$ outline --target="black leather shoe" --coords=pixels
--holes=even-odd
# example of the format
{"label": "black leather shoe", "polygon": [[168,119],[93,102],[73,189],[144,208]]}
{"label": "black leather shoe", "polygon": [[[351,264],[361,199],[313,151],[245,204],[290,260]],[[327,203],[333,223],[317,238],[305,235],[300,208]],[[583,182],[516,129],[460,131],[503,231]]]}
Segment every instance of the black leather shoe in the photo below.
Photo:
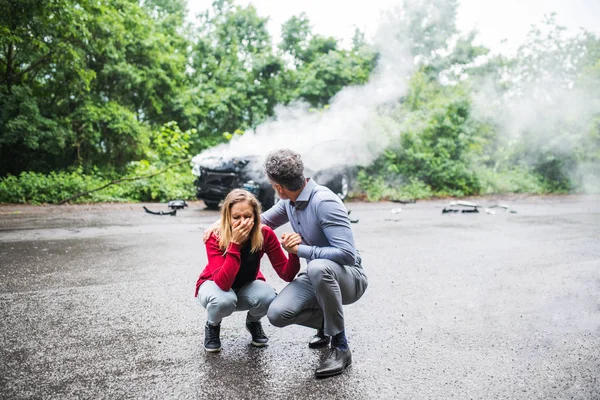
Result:
{"label": "black leather shoe", "polygon": [[269,340],[266,336],[264,332],[260,321],[254,322],[250,322],[246,321],[246,329],[251,333],[252,337],[252,345],[257,347],[261,347],[266,346]]}
{"label": "black leather shoe", "polygon": [[316,370],[315,373],[316,378],[324,378],[333,376],[341,374],[344,370],[344,369],[352,364],[352,358],[350,349],[344,351],[336,347],[332,347],[329,352],[327,357]]}
{"label": "black leather shoe", "polygon": [[309,341],[308,346],[308,347],[312,349],[323,348],[329,345],[330,341],[330,340],[329,336],[325,335],[323,330],[319,329],[313,338]]}
{"label": "black leather shoe", "polygon": [[205,328],[205,332],[204,347],[207,352],[218,352],[221,350],[220,333],[220,324],[215,326],[211,325],[207,321]]}

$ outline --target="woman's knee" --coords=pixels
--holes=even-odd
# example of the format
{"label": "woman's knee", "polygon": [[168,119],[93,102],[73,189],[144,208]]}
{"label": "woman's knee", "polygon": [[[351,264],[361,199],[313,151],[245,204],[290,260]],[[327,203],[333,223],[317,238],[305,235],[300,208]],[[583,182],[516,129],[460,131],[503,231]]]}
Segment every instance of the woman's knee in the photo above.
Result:
{"label": "woman's knee", "polygon": [[259,302],[258,306],[261,308],[268,309],[276,297],[276,294],[274,290],[270,290],[262,295],[259,299],[258,304]]}
{"label": "woman's knee", "polygon": [[212,296],[209,300],[206,308],[221,315],[226,316],[231,315],[236,308],[237,304],[237,297],[234,293],[230,292],[223,292]]}
{"label": "woman's knee", "polygon": [[267,311],[273,301],[276,297],[275,290],[269,286],[268,288],[266,287],[261,291],[253,294],[250,300],[250,306],[251,310],[255,311],[253,314],[257,312],[263,316],[267,314]]}

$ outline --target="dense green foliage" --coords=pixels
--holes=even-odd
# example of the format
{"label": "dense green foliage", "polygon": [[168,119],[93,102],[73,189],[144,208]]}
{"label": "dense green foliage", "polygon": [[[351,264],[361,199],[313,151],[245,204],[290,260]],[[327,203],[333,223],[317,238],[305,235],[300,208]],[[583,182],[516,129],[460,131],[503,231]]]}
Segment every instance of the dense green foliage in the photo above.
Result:
{"label": "dense green foliage", "polygon": [[196,133],[195,129],[182,132],[176,124],[172,122],[166,124],[152,136],[146,159],[129,163],[125,173],[117,173],[113,170],[95,168],[91,171],[84,172],[82,166],[70,171],[52,172],[48,174],[29,172],[23,172],[17,176],[9,175],[0,182],[0,202],[21,203],[57,203],[78,193],[87,192],[102,187],[115,180],[121,180],[129,178],[137,178],[133,180],[127,180],[108,186],[100,191],[95,191],[85,196],[76,198],[72,202],[85,202],[168,201],[174,199],[192,199],[195,191],[190,183],[190,169],[187,162],[181,162],[189,159],[190,137]]}
{"label": "dense green foliage", "polygon": [[[451,55],[422,65],[411,78],[410,89],[395,118],[399,134],[380,158],[359,176],[360,186],[371,200],[405,197],[456,196],[502,193],[564,193],[574,191],[600,191],[600,145],[599,139],[600,97],[599,85],[600,39],[592,34],[583,31],[574,37],[566,37],[564,31],[551,16],[538,28],[532,30],[514,58],[477,58],[486,52],[479,48],[469,48],[473,36],[458,40],[454,50],[442,48]],[[439,54],[434,48],[429,54]],[[441,76],[447,83],[441,85]]]}
{"label": "dense green foliage", "polygon": [[[218,0],[190,26],[184,0],[0,0],[0,202],[54,203],[79,192],[93,189],[119,178],[141,176],[149,177],[113,185],[75,201],[151,201],[193,197],[192,176],[186,163],[170,168],[203,150],[229,139],[232,133],[254,128],[274,114],[275,106],[302,100],[317,108],[325,107],[343,87],[366,84],[375,69],[379,54],[358,29],[349,49],[336,39],[315,34],[306,15],[294,16],[282,25],[281,38],[275,39],[269,35],[267,18],[259,16],[252,5],[241,7],[232,0]],[[415,64],[407,93],[382,120],[393,128],[389,146],[374,163],[361,169],[356,190],[373,200],[397,197],[459,196],[511,192],[550,193],[588,189],[598,181],[600,160],[600,38],[586,31],[570,37],[551,17],[532,31],[514,58],[488,56],[488,49],[473,44],[474,32],[462,34],[455,28],[457,1],[430,0],[425,2],[405,2],[397,17],[398,35],[409,41]]]}

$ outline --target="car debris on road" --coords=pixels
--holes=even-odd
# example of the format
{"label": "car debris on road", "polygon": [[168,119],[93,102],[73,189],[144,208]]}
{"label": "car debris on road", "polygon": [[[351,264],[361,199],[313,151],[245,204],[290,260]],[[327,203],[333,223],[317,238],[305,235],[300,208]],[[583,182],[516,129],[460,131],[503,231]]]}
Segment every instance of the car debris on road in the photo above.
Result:
{"label": "car debris on road", "polygon": [[177,212],[177,210],[175,209],[171,211],[166,212],[164,211],[154,211],[150,210],[145,206],[143,206],[143,208],[146,212],[147,213],[154,215],[163,215],[176,216]]}
{"label": "car debris on road", "polygon": [[[495,208],[501,208],[508,212],[509,206],[505,204],[496,204],[488,207],[484,207],[480,205],[473,202],[465,201],[451,201],[448,207],[444,207],[441,214],[454,213],[480,213],[479,209],[482,208],[486,214],[492,215],[496,214]],[[510,213],[518,213],[514,210],[510,210]]]}
{"label": "car debris on road", "polygon": [[415,204],[416,202],[416,200],[414,199],[391,199],[390,201],[394,203],[407,204]]}
{"label": "car debris on road", "polygon": [[186,202],[183,200],[170,200],[167,205],[167,206],[172,210],[167,212],[163,211],[154,211],[150,210],[145,206],[143,206],[143,208],[146,212],[147,213],[154,215],[163,215],[176,216],[177,212],[177,210],[181,210],[188,206]]}

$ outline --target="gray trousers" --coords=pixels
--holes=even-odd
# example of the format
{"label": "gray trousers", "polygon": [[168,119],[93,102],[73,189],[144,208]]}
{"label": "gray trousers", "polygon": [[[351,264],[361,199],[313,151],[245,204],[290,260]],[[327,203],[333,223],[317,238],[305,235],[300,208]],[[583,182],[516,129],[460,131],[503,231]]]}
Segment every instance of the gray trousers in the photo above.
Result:
{"label": "gray trousers", "polygon": [[279,327],[296,324],[317,329],[324,329],[325,334],[332,336],[345,330],[344,322],[343,305],[354,303],[363,295],[368,285],[368,281],[361,267],[357,266],[343,266],[330,260],[322,259],[316,259],[309,262],[306,272],[302,273],[282,290],[271,304],[268,311],[268,318],[272,325]]}
{"label": "gray trousers", "polygon": [[206,281],[200,286],[197,298],[199,302],[207,311],[207,319],[209,324],[214,325],[220,324],[223,318],[229,316],[235,311],[248,311],[247,320],[253,322],[258,321],[267,314],[267,311],[276,294],[274,288],[262,280],[256,280],[238,289],[234,290],[224,291],[218,287],[216,283],[212,281]]}

